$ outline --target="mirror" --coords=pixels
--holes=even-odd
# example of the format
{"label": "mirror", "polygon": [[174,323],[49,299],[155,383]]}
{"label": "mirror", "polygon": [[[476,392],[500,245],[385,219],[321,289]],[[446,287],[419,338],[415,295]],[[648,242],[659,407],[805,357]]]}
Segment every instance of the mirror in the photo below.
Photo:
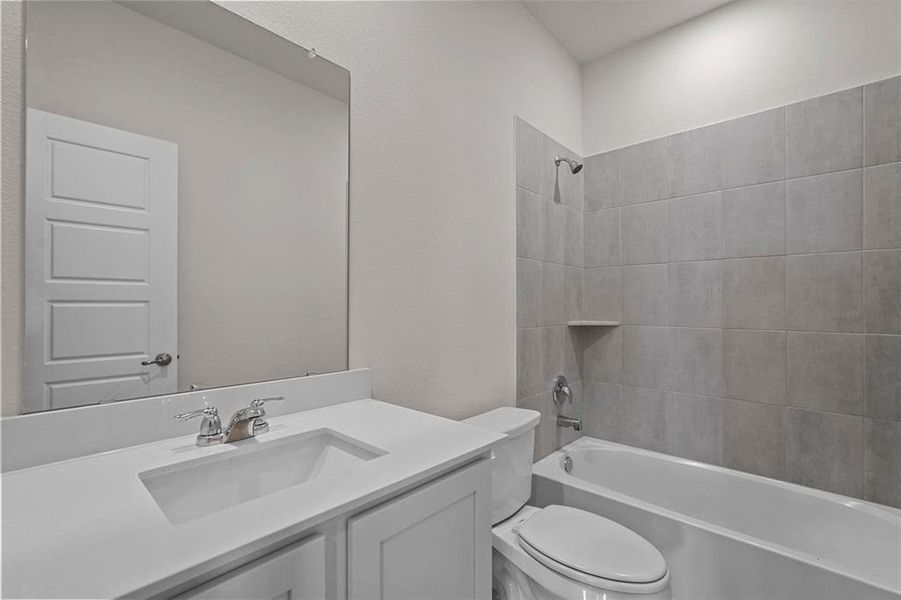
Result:
{"label": "mirror", "polygon": [[24,400],[26,413],[347,369],[347,307],[349,72],[209,1],[93,1],[80,2],[35,1],[27,3],[25,255],[26,357]]}

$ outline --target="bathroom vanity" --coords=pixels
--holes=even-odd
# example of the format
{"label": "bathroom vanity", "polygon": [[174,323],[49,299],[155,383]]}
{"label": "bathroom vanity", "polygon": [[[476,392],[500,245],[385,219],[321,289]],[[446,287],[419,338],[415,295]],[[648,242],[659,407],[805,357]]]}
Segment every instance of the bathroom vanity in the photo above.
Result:
{"label": "bathroom vanity", "polygon": [[[503,437],[493,432],[370,399],[361,399],[270,418],[270,432],[233,444],[197,447],[193,433],[7,472],[2,476],[4,520],[3,592],[6,597],[121,598],[363,598],[428,596],[486,598],[490,596],[489,448]],[[336,374],[313,379],[339,378],[354,374]],[[166,403],[155,398],[137,403]]]}

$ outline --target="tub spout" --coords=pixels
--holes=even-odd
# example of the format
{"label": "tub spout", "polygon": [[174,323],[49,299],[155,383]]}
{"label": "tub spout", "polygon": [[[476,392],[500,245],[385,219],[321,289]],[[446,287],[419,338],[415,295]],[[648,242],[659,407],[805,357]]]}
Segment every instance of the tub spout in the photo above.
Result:
{"label": "tub spout", "polygon": [[580,418],[574,418],[563,416],[557,416],[557,425],[561,427],[567,428],[571,428],[577,432],[582,430],[582,423]]}

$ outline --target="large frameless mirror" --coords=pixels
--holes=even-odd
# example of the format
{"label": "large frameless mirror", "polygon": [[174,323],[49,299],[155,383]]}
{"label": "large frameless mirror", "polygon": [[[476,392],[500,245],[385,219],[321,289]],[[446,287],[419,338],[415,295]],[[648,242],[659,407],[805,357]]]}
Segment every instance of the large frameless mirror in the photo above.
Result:
{"label": "large frameless mirror", "polygon": [[347,264],[349,72],[209,1],[27,2],[25,256],[26,345],[24,411],[33,412],[347,369]]}

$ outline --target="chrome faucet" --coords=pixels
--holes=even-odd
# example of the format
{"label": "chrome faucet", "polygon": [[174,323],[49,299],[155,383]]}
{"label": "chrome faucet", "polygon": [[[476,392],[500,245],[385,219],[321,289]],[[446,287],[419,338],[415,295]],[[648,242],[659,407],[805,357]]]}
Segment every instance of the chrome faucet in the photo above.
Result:
{"label": "chrome faucet", "polygon": [[572,400],[572,391],[568,384],[566,377],[561,374],[555,377],[552,383],[552,395],[555,405],[559,407],[566,402]]}
{"label": "chrome faucet", "polygon": [[269,431],[269,425],[263,405],[267,402],[284,400],[283,396],[255,399],[251,402],[249,407],[243,408],[235,412],[231,418],[228,426],[223,433],[217,409],[211,406],[181,414],[175,415],[176,420],[182,421],[202,415],[201,430],[196,439],[196,445],[203,446],[220,443],[231,443],[246,439]]}
{"label": "chrome faucet", "polygon": [[582,430],[582,423],[580,418],[576,418],[568,417],[561,415],[557,417],[557,425],[561,427],[567,428],[571,428],[575,431],[578,432]]}
{"label": "chrome faucet", "polygon": [[[552,395],[555,405],[559,408],[567,402],[572,402],[573,393],[564,375],[560,374],[555,377],[552,383]],[[557,426],[567,428],[571,428],[577,432],[582,431],[582,423],[580,418],[575,418],[558,415],[556,422]]]}
{"label": "chrome faucet", "polygon": [[284,397],[271,397],[267,398],[254,399],[249,407],[237,410],[231,418],[224,435],[223,443],[230,443],[246,439],[269,431],[269,425],[263,405],[267,402],[274,401],[282,401]]}
{"label": "chrome faucet", "polygon": [[222,443],[223,439],[223,434],[221,428],[221,422],[216,407],[210,406],[204,408],[175,415],[174,419],[178,421],[185,421],[197,417],[202,416],[200,431],[197,436],[195,444],[198,446],[204,446]]}

